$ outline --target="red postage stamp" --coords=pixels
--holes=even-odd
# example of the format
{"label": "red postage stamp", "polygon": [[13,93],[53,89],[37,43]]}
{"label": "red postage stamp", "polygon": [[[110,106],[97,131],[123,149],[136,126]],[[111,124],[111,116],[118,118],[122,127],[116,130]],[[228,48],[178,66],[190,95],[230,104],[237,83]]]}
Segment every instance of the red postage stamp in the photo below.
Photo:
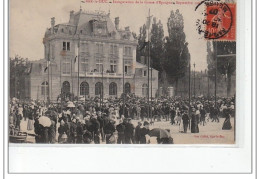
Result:
{"label": "red postage stamp", "polygon": [[198,23],[200,28],[199,27],[199,32],[204,32],[204,38],[207,39],[227,40],[232,41],[236,40],[236,4],[232,3],[226,3],[219,1],[202,1],[197,7],[197,8],[202,5],[204,4],[205,6],[204,15],[204,19],[203,19]]}

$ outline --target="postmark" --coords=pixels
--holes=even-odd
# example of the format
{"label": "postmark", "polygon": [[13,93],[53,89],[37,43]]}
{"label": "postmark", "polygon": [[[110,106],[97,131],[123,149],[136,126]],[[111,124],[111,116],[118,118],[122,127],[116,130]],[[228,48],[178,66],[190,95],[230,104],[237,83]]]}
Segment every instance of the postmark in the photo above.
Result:
{"label": "postmark", "polygon": [[235,40],[235,11],[236,7],[235,4],[231,4],[231,3],[228,4],[219,0],[205,0],[200,3],[196,6],[195,11],[201,13],[201,18],[196,20],[196,25],[198,33],[203,35],[205,39],[209,39],[228,40]]}

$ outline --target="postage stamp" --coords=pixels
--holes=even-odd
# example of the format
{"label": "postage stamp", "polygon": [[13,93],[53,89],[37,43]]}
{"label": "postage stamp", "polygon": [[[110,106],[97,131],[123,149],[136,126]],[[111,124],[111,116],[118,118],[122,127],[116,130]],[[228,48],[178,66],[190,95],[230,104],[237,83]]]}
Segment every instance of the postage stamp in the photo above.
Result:
{"label": "postage stamp", "polygon": [[195,11],[200,8],[204,8],[204,10],[202,14],[203,18],[202,19],[198,19],[197,24],[197,29],[199,33],[203,32],[205,40],[206,39],[212,39],[225,40],[234,41],[236,38],[236,14],[235,16],[236,10],[236,5],[233,3],[226,3],[218,0],[214,1],[204,0],[196,6]]}

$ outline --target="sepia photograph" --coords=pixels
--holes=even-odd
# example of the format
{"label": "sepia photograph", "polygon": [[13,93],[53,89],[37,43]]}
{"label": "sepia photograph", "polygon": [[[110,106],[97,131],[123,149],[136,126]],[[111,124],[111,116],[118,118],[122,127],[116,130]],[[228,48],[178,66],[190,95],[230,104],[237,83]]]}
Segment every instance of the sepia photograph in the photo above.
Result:
{"label": "sepia photograph", "polygon": [[8,114],[8,132],[9,144],[17,143],[32,144],[58,144],[62,145],[69,144],[93,145],[98,144],[115,144],[115,146],[126,144],[132,144],[136,146],[165,144],[169,145],[182,144],[219,144],[236,145],[236,74],[237,8],[235,0],[103,0],[9,0],[9,45]]}

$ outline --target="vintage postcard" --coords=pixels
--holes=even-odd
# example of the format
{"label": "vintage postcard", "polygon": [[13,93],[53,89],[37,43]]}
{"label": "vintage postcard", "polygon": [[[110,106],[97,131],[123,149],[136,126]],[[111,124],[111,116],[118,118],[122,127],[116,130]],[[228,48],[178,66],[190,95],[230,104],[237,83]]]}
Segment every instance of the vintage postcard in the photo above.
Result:
{"label": "vintage postcard", "polygon": [[127,144],[141,145],[160,144],[174,145],[179,144],[236,144],[236,56],[237,22],[237,2],[232,0],[68,0],[64,1],[54,0],[9,0],[9,114],[8,127],[9,143],[58,144],[79,144],[83,145],[108,144],[122,145]]}

